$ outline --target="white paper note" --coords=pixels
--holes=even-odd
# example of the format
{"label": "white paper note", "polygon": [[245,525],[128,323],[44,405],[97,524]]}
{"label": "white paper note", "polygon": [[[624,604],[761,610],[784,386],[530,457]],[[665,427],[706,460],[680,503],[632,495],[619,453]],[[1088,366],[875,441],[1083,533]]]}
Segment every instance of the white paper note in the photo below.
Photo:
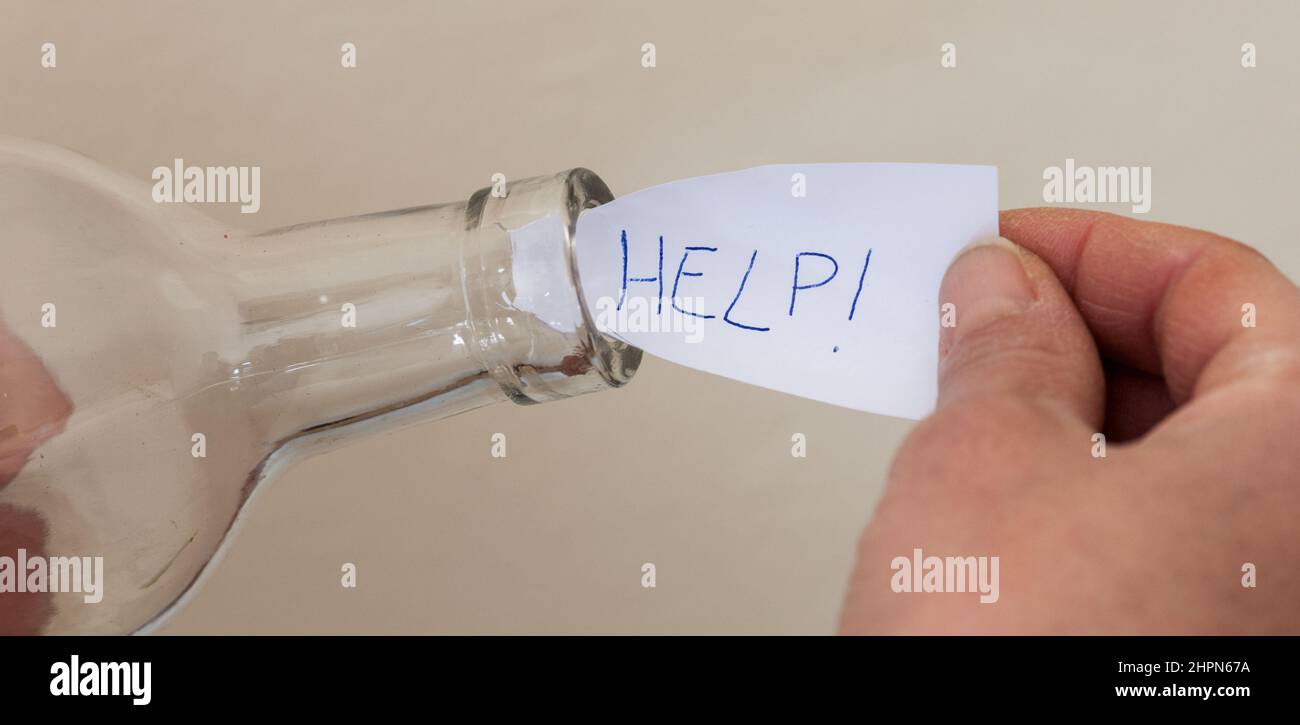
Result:
{"label": "white paper note", "polygon": [[862,163],[846,164],[776,165],[673,182],[639,191],[581,214],[575,242],[582,294],[599,330],[659,357],[711,373],[845,407],[905,418],[921,418],[934,408],[940,305],[938,290],[945,269],[955,253],[970,242],[998,234],[996,167],[929,164]]}

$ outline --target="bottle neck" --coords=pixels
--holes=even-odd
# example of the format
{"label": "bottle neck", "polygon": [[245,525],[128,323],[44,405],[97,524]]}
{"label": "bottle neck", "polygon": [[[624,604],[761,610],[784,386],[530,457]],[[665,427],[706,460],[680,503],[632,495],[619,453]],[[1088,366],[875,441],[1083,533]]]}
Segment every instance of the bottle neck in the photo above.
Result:
{"label": "bottle neck", "polygon": [[231,385],[248,396],[253,423],[264,439],[279,443],[306,433],[334,433],[364,422],[370,428],[441,418],[508,398],[521,403],[540,402],[620,385],[633,375],[641,353],[597,334],[581,301],[572,260],[572,230],[581,209],[608,200],[608,191],[591,172],[572,172],[514,183],[505,199],[482,190],[467,202],[417,208],[288,227],[249,237],[239,242],[234,274],[243,357],[228,375]]}
{"label": "bottle neck", "polygon": [[281,441],[306,431],[344,424],[414,404],[444,391],[460,391],[454,398],[466,409],[502,399],[499,389],[482,381],[482,370],[465,345],[468,325],[460,269],[463,205],[447,205],[308,224],[268,232],[241,241],[236,278],[239,322],[248,357],[232,371],[231,382],[255,392],[251,402],[254,420],[267,440]]}

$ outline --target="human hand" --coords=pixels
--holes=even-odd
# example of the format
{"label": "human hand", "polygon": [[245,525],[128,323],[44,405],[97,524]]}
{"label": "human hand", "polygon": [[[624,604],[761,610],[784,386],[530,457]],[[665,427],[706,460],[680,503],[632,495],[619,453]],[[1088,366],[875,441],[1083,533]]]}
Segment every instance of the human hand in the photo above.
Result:
{"label": "human hand", "polygon": [[[1077,210],[1028,209],[1002,213],[1001,233],[1014,243],[973,247],[957,257],[944,280],[940,301],[955,304],[956,325],[941,330],[938,410],[912,432],[896,456],[879,509],[863,534],[840,626],[846,633],[1221,633],[1300,632],[1300,324],[1300,290],[1253,249],[1206,232]],[[999,557],[997,602],[982,604],[978,593],[895,593],[895,557],[911,558],[916,548],[926,556]]]}
{"label": "human hand", "polygon": [[[45,441],[61,432],[72,412],[72,404],[33,350],[9,330],[0,316],[0,413],[0,490],[10,484],[27,464],[32,455]],[[0,555],[16,559],[20,548],[34,556],[45,556],[46,522],[33,510],[0,503]],[[53,614],[49,593],[0,591],[0,635],[29,634],[36,633]],[[14,576],[27,576],[25,571]]]}

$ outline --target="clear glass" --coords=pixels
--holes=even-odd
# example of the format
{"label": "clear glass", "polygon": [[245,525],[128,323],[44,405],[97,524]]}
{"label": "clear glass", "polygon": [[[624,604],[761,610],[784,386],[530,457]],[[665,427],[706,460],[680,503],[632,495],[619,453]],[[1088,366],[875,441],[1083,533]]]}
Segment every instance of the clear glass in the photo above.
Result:
{"label": "clear glass", "polygon": [[466,201],[300,225],[247,236],[226,231],[188,205],[154,203],[147,185],[124,179],[73,153],[28,141],[0,140],[0,557],[18,558],[103,557],[102,601],[88,603],[83,592],[16,592],[0,578],[0,633],[127,633],[151,626],[201,581],[257,487],[281,465],[356,433],[443,417],[501,400],[535,403],[623,385],[639,365],[640,351],[596,333],[582,299],[571,250],[577,214],[613,198],[599,177],[582,169],[510,183],[503,199],[483,189]]}

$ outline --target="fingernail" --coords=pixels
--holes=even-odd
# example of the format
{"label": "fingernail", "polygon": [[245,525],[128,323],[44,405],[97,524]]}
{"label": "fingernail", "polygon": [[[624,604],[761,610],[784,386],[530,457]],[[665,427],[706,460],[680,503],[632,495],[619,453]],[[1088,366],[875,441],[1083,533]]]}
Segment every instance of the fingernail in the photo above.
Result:
{"label": "fingernail", "polygon": [[959,251],[950,265],[941,287],[941,305],[952,304],[947,310],[953,314],[941,317],[940,340],[940,356],[944,356],[965,331],[978,328],[1002,317],[1022,311],[1036,298],[1035,290],[1023,264],[1023,254],[1018,246],[1003,238],[995,237],[975,242]]}

